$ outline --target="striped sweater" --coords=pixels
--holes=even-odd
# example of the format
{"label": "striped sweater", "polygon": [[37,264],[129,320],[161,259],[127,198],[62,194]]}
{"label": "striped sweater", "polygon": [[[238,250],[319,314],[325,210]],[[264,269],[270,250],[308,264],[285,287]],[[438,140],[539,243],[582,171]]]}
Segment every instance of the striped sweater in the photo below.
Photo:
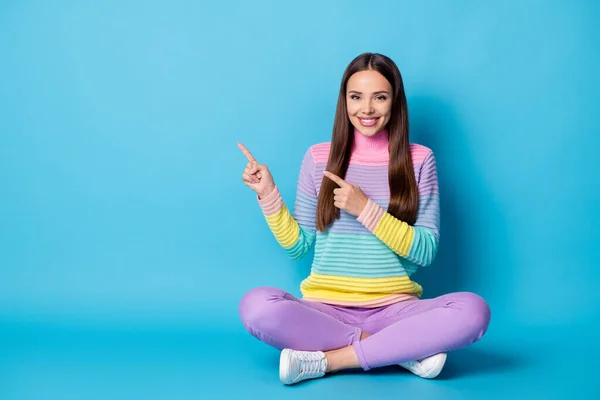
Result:
{"label": "striped sweater", "polygon": [[426,146],[410,143],[410,149],[419,195],[419,206],[416,221],[412,226],[386,212],[390,196],[388,178],[389,153],[387,129],[367,138],[355,130],[349,166],[344,180],[351,184],[357,184],[368,198],[367,205],[357,218],[340,209],[340,216],[324,233],[316,230],[316,206],[324,171],[329,157],[330,142],[316,144],[310,147],[304,155],[300,170],[293,213],[288,210],[277,187],[265,198],[257,200],[272,232],[279,243],[292,259],[299,260],[315,246],[314,257],[310,274],[299,286],[304,299],[342,306],[365,307],[377,307],[422,296],[422,287],[410,277],[418,268],[430,265],[437,254],[440,222],[438,181],[434,153]]}

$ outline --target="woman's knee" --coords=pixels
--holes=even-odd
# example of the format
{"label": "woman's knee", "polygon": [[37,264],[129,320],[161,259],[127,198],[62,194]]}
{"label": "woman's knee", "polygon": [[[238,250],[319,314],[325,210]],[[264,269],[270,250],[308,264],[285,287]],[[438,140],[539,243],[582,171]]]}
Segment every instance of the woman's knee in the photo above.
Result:
{"label": "woman's knee", "polygon": [[258,321],[268,316],[269,310],[269,303],[282,299],[285,293],[282,289],[264,286],[262,287],[253,288],[244,294],[239,303],[238,310],[243,323],[247,327],[253,325]]}
{"label": "woman's knee", "polygon": [[491,316],[491,311],[487,302],[480,296],[471,292],[455,292],[443,296],[445,299],[445,307],[453,309],[455,314],[455,319],[460,320],[461,326],[470,331],[475,335],[477,340],[486,332]]}
{"label": "woman's knee", "polygon": [[479,340],[487,330],[491,317],[491,310],[487,302],[480,296],[474,293],[468,292],[461,293],[461,301],[464,302],[463,307],[463,316],[466,321],[467,325],[471,327],[474,333],[477,337],[474,339]]}

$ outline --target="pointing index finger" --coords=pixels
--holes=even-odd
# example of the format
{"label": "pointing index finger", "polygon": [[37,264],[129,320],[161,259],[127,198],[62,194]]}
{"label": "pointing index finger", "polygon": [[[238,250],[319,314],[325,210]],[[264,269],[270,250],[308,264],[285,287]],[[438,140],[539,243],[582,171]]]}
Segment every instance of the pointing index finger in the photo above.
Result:
{"label": "pointing index finger", "polygon": [[255,159],[249,151],[243,144],[238,142],[238,146],[243,153],[250,162],[254,162],[256,161]]}
{"label": "pointing index finger", "polygon": [[341,187],[344,187],[349,185],[348,183],[341,178],[334,174],[328,171],[324,171],[323,174],[336,183]]}

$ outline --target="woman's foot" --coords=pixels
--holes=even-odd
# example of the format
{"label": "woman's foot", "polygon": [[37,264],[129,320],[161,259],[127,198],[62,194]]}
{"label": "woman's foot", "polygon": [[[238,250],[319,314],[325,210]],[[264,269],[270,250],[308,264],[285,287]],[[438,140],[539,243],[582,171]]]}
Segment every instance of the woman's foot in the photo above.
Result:
{"label": "woman's foot", "polygon": [[420,360],[415,361],[411,361],[399,364],[402,367],[423,378],[430,379],[437,377],[443,368],[447,357],[447,353],[439,353]]}
{"label": "woman's foot", "polygon": [[324,352],[320,351],[298,351],[290,349],[285,349],[281,352],[280,359],[280,379],[283,384],[290,385],[308,379],[318,378],[324,376],[327,369],[327,359]]}

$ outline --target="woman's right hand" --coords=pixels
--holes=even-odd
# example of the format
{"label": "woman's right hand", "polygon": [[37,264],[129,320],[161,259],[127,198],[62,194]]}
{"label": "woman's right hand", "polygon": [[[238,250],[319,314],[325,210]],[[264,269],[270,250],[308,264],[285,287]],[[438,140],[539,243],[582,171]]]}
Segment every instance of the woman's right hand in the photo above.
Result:
{"label": "woman's right hand", "polygon": [[272,176],[267,166],[263,164],[259,164],[248,150],[243,144],[238,143],[238,146],[249,161],[242,175],[243,182],[254,191],[258,194],[259,199],[263,199],[271,193],[275,188],[275,184]]}

